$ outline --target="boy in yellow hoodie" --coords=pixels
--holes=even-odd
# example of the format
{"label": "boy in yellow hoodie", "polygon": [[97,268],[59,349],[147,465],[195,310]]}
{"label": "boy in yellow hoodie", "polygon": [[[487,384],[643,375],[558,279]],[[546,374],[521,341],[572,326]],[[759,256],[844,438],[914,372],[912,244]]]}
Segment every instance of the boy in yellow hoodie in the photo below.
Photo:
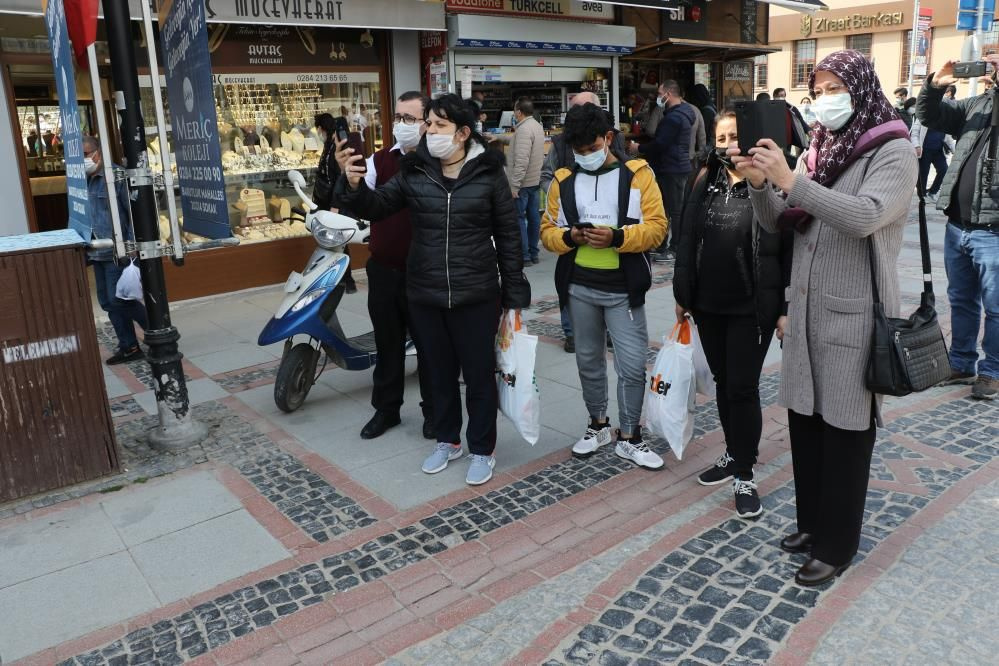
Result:
{"label": "boy in yellow hoodie", "polygon": [[542,245],[560,256],[556,268],[556,285],[561,307],[569,306],[575,333],[576,358],[584,398],[591,420],[582,438],[573,446],[573,456],[588,457],[613,439],[607,412],[608,398],[605,337],[608,330],[615,349],[614,359],[618,380],[619,427],[615,454],[648,469],[661,469],[664,461],[643,442],[640,425],[644,393],[648,336],[644,302],[651,285],[651,263],[648,253],[659,245],[665,237],[669,226],[653,171],[644,160],[631,160],[610,150],[615,131],[609,114],[592,103],[571,108],[567,115],[562,138],[573,150],[576,167],[557,171],[549,189],[541,233]]}

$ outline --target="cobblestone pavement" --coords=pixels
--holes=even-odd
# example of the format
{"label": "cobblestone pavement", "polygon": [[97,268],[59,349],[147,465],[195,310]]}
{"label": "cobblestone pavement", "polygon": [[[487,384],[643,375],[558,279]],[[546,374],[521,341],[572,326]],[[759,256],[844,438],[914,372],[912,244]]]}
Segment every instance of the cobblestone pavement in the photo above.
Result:
{"label": "cobblestone pavement", "polygon": [[879,663],[920,664],[993,664],[999,651],[999,637],[995,630],[995,619],[999,611],[999,600],[995,593],[999,575],[999,551],[995,540],[999,529],[999,482],[993,482],[975,491],[967,501],[918,538],[897,564],[870,589],[866,591],[829,631],[812,656],[811,663],[817,665]]}
{"label": "cobblestone pavement", "polygon": [[[113,370],[116,377],[134,393],[111,399],[123,469],[115,476],[0,507],[0,546],[7,529],[25,525],[57,525],[62,512],[107,493],[199,469],[207,469],[284,549],[288,558],[169,605],[55,646],[45,645],[22,663],[70,666],[144,664],[463,664],[621,664],[988,664],[999,647],[991,629],[999,586],[999,421],[995,404],[968,399],[968,387],[941,388],[884,402],[885,428],[878,431],[859,557],[841,578],[819,589],[800,588],[792,580],[804,557],[780,552],[777,541],[794,527],[794,498],[784,412],[775,406],[780,376],[772,365],[760,380],[765,426],[757,477],[766,512],[756,521],[734,518],[730,486],[702,487],[693,478],[719,454],[723,441],[714,401],[699,403],[693,444],[678,462],[663,441],[650,436],[647,441],[668,460],[665,471],[639,470],[606,447],[586,461],[569,457],[567,446],[533,454],[483,487],[447,492],[412,508],[398,509],[336,463],[345,455],[282,416],[263,411],[278,363],[254,356],[254,365],[228,364],[213,347],[203,371],[197,350],[185,349],[187,377],[214,386],[227,396],[193,406],[194,417],[210,426],[207,441],[181,454],[153,451],[144,436],[156,423],[139,394],[150,386],[149,367],[140,362]],[[544,382],[561,397],[545,437],[576,432],[578,392],[573,358],[558,351],[563,337],[549,273],[533,268],[537,299],[525,316],[526,327],[548,346]],[[672,324],[671,265],[655,265],[650,304],[650,360],[658,351],[658,336]],[[899,271],[909,287],[902,302],[917,302],[918,258],[909,232]],[[329,405],[346,413],[367,403],[369,389],[363,381],[356,393],[344,386]],[[379,464],[380,447],[402,446],[404,439],[366,443],[355,451]],[[321,410],[306,413],[321,433],[326,427]],[[112,341],[107,326],[99,334],[107,354]],[[353,437],[353,426],[329,437]],[[404,482],[428,483],[419,473]]]}

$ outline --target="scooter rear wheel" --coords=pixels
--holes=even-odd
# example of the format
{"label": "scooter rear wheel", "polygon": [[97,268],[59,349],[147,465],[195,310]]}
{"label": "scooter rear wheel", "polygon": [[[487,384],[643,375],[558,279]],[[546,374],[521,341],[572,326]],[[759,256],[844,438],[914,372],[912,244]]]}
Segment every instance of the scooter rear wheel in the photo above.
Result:
{"label": "scooter rear wheel", "polygon": [[319,353],[314,347],[306,343],[299,343],[292,347],[282,361],[278,371],[274,391],[275,404],[284,412],[293,412],[302,406],[310,391],[313,384],[316,361]]}

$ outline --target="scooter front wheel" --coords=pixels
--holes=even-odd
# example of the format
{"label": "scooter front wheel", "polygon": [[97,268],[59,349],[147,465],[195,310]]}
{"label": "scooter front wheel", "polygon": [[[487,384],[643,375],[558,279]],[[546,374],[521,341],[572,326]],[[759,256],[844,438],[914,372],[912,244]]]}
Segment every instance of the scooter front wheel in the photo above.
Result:
{"label": "scooter front wheel", "polygon": [[299,343],[291,348],[284,357],[278,370],[274,391],[275,404],[284,412],[293,412],[302,406],[310,391],[314,381],[316,362],[320,352],[307,343]]}

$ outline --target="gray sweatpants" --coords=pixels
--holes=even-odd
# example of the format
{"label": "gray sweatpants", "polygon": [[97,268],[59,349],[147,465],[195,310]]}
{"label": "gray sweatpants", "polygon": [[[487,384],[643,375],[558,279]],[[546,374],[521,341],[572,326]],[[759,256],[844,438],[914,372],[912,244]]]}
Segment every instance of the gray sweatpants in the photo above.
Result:
{"label": "gray sweatpants", "polygon": [[605,292],[574,284],[569,287],[569,303],[575,336],[577,366],[584,400],[591,418],[601,422],[607,415],[608,397],[605,336],[608,330],[614,345],[614,364],[618,379],[617,391],[619,412],[619,427],[623,433],[638,434],[644,398],[648,342],[647,323],[644,307],[630,308],[627,295]]}

